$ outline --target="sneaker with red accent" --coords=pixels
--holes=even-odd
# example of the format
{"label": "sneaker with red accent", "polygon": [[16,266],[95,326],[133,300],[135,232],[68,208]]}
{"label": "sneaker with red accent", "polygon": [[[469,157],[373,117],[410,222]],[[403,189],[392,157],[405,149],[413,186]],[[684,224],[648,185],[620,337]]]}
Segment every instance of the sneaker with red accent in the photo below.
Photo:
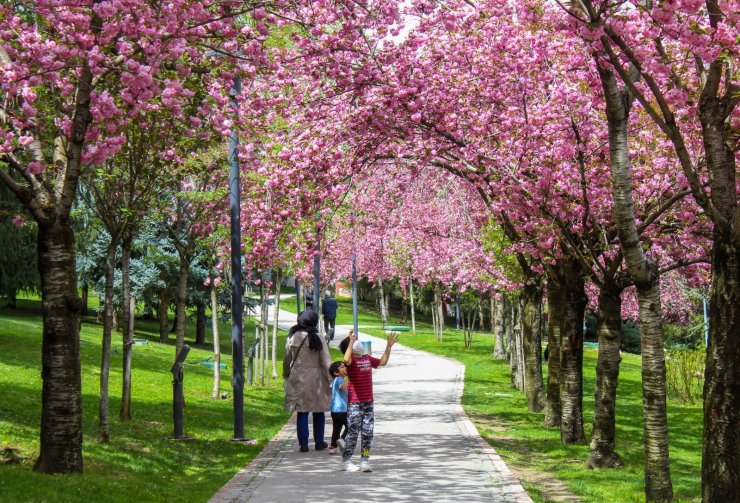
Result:
{"label": "sneaker with red accent", "polygon": [[328,452],[330,454],[336,454],[337,450],[337,448],[335,447],[329,447]]}

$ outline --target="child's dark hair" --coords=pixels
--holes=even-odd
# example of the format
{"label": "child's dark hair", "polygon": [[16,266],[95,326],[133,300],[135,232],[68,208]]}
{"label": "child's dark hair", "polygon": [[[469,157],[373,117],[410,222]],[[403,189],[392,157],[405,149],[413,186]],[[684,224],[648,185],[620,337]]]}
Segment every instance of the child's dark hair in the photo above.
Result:
{"label": "child's dark hair", "polygon": [[342,354],[345,354],[350,342],[350,339],[351,338],[347,337],[341,341],[339,345],[339,348]]}
{"label": "child's dark hair", "polygon": [[338,374],[338,368],[345,363],[342,361],[335,361],[330,365],[329,370],[329,371],[331,375],[336,377]]}

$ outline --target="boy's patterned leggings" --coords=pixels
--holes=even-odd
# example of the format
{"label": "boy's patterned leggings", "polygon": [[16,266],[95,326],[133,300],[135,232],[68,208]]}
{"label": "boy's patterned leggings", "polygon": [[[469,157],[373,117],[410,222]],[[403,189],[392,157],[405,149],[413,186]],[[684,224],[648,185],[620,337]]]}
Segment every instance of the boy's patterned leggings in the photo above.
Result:
{"label": "boy's patterned leggings", "polygon": [[348,406],[348,433],[345,442],[345,450],[343,454],[343,461],[349,461],[354,452],[360,431],[362,435],[361,450],[361,457],[365,459],[369,457],[369,453],[373,437],[374,423],[374,411],[373,402],[360,402],[358,403],[350,403]]}

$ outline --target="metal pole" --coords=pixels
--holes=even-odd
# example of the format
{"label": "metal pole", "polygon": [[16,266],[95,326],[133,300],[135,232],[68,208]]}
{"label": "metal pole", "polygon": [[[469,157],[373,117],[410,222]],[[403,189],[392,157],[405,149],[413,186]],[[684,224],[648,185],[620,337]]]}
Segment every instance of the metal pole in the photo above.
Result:
{"label": "metal pole", "polygon": [[353,244],[352,267],[352,277],[353,285],[352,294],[353,316],[353,325],[355,337],[359,337],[358,324],[358,303],[357,296],[358,284],[357,279],[356,258],[356,254],[354,250],[354,246]]}
{"label": "metal pole", "polygon": [[455,307],[456,325],[456,329],[460,329],[461,328],[460,309],[460,303],[459,294],[455,294]]}
{"label": "metal pole", "polygon": [[317,228],[316,255],[314,258],[313,279],[313,308],[317,313],[320,312],[319,307],[319,300],[320,278],[320,250],[321,250],[319,233]]}
{"label": "metal pole", "polygon": [[709,344],[709,333],[708,310],[707,301],[706,297],[703,297],[703,313],[705,333],[705,342],[707,349]]}
{"label": "metal pole", "polygon": [[302,311],[301,306],[301,288],[300,281],[299,283],[296,277],[296,295],[297,309],[297,313],[299,313]]}
{"label": "metal pole", "polygon": [[[241,247],[240,208],[240,177],[238,159],[238,148],[239,142],[236,130],[233,126],[230,133],[229,148],[229,162],[230,168],[229,175],[230,197],[231,241],[232,331],[232,376],[234,419],[234,440],[244,440],[244,372],[242,282]],[[229,102],[235,117],[238,112],[237,94],[241,91],[241,78],[236,76],[233,81]]]}

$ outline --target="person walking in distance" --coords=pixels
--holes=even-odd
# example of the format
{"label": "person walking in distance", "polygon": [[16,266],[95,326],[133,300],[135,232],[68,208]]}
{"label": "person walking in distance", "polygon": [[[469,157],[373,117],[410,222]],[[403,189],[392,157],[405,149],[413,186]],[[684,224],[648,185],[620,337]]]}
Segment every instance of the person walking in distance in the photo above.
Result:
{"label": "person walking in distance", "polygon": [[322,312],[324,319],[324,332],[329,341],[333,340],[334,336],[337,311],[338,309],[338,303],[329,290],[325,290],[325,297],[322,303]]}
{"label": "person walking in distance", "polygon": [[[396,334],[390,334],[387,339],[386,349],[380,359],[362,353],[362,344],[354,337],[354,332],[350,330],[348,338],[342,341],[344,352],[344,359],[350,383],[348,390],[348,431],[340,469],[349,472],[357,471],[372,472],[369,456],[373,438],[374,424],[374,404],[372,374],[373,369],[386,365],[390,355],[392,346],[397,342],[398,338]],[[361,454],[359,467],[353,464],[351,460],[360,434],[361,434]]]}

